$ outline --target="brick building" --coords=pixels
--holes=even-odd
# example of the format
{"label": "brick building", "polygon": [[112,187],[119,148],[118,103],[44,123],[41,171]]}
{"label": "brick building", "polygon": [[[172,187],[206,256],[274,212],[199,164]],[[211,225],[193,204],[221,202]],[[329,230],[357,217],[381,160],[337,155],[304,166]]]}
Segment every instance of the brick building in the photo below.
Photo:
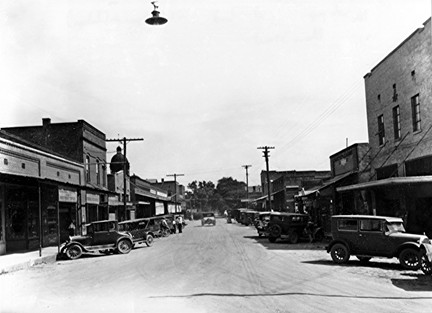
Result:
{"label": "brick building", "polygon": [[50,118],[42,118],[42,126],[31,126],[2,128],[2,130],[8,133],[22,138],[29,142],[55,152],[60,155],[80,163],[84,165],[84,185],[80,190],[80,202],[77,213],[80,218],[80,228],[86,223],[94,221],[108,219],[109,217],[108,200],[109,192],[107,186],[106,151],[106,135],[82,119],[76,122],[58,123],[51,123]]}
{"label": "brick building", "polygon": [[83,164],[61,156],[47,149],[0,130],[0,255],[13,251],[32,250],[43,247],[57,245],[69,236],[69,226],[73,221],[74,225],[81,225],[81,218],[78,210],[80,202],[80,191],[84,186],[84,173]]}
{"label": "brick building", "polygon": [[[270,183],[270,189],[272,205],[272,209],[278,211],[294,211],[294,195],[298,193],[302,188],[307,189],[320,184],[331,177],[331,171],[317,171],[313,170],[307,171],[299,171],[293,170],[291,171],[269,171]],[[261,171],[261,185],[265,195],[267,192],[267,171]],[[264,196],[259,200],[264,204],[267,200],[268,197]]]}
{"label": "brick building", "polygon": [[371,214],[399,216],[405,218],[408,231],[421,233],[425,232],[432,236],[432,124],[432,72],[431,23],[430,19],[424,23],[422,28],[417,29],[368,73],[364,76],[366,95],[366,100],[369,140],[371,151],[371,170],[368,181],[348,186],[337,188],[338,191],[345,192],[362,191],[369,205]]}

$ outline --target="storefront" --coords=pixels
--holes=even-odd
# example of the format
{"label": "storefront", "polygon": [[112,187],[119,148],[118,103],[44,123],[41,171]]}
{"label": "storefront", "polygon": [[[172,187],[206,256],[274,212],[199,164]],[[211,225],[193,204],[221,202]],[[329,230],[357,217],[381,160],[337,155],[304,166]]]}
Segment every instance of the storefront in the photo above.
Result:
{"label": "storefront", "polygon": [[78,194],[77,190],[64,188],[59,188],[58,192],[59,198],[59,216],[60,224],[59,222],[60,234],[60,242],[66,241],[70,235],[74,235],[78,234],[77,230],[77,225],[81,224],[80,216],[77,213]]}
{"label": "storefront", "polygon": [[431,209],[432,203],[432,176],[414,176],[410,177],[394,177],[340,187],[336,190],[344,195],[350,193],[363,199],[366,206],[369,210],[368,214],[401,217],[405,223],[405,227],[408,232],[417,233],[432,236],[432,213]]}

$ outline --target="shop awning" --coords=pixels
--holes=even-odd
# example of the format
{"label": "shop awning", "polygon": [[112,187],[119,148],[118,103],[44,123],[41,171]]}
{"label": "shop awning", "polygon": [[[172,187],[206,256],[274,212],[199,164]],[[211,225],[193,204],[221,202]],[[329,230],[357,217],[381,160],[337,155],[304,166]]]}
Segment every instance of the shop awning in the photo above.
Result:
{"label": "shop awning", "polygon": [[347,177],[351,175],[357,173],[355,172],[347,172],[349,173],[342,174],[334,177],[324,182],[322,185],[316,186],[310,189],[306,190],[302,190],[294,197],[308,197],[309,195],[313,195],[327,188],[332,186]]}
{"label": "shop awning", "polygon": [[428,183],[432,183],[432,176],[412,176],[408,177],[394,177],[378,180],[361,183],[351,185],[347,186],[339,187],[336,190],[339,192],[344,192],[348,191],[365,189],[372,188],[385,187],[389,187],[401,185],[411,185]]}

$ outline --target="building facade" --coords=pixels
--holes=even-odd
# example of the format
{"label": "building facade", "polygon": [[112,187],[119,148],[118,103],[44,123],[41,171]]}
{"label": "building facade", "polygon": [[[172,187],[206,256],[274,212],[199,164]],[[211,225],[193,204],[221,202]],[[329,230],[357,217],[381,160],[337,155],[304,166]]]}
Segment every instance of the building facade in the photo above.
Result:
{"label": "building facade", "polygon": [[70,233],[71,223],[75,226],[81,224],[81,215],[79,210],[81,191],[84,186],[84,171],[83,164],[63,157],[26,141],[16,136],[0,131],[0,254],[15,251],[32,250],[48,246],[57,245],[68,237]]}
{"label": "building facade", "polygon": [[93,221],[109,219],[108,199],[109,193],[107,186],[106,149],[106,135],[82,119],[76,122],[60,123],[51,123],[50,118],[42,118],[42,126],[31,126],[2,128],[2,130],[8,133],[22,138],[41,147],[54,151],[58,154],[71,159],[84,165],[84,186],[80,192],[80,204],[78,209],[81,223],[78,227],[85,232],[85,224]]}
{"label": "building facade", "polygon": [[[294,212],[295,209],[294,204],[294,195],[298,193],[299,190],[303,189],[307,189],[320,184],[331,177],[330,171],[317,171],[313,170],[305,171],[299,171],[293,170],[291,171],[269,171],[270,183],[270,189],[272,205],[272,209],[278,211],[285,211]],[[262,196],[259,201],[264,201],[265,207],[268,207],[267,201],[268,203],[267,175],[267,171],[261,171],[261,183],[262,189],[265,195]]]}
{"label": "building facade", "polygon": [[424,23],[423,27],[416,30],[369,72],[364,77],[366,93],[366,101],[369,141],[371,149],[371,169],[368,181],[337,189],[342,192],[361,191],[364,195],[373,214],[404,217],[408,231],[420,233],[425,232],[432,237],[432,162],[432,91],[430,87],[432,83],[431,24],[430,19]]}

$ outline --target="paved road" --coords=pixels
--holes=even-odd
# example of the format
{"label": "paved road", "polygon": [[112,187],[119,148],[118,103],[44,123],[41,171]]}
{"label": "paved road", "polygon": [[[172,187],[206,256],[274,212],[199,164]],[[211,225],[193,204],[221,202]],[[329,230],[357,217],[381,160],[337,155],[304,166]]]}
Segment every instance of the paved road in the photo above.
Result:
{"label": "paved road", "polygon": [[415,312],[432,312],[432,277],[426,277],[420,272],[402,270],[396,260],[377,260],[363,266],[353,258],[347,266],[334,265],[322,246],[303,243],[292,245],[285,243],[269,243],[266,239],[258,238],[254,229],[237,224],[228,224],[223,220],[219,220],[215,227],[201,227],[200,222],[189,222],[183,233],[156,240],[153,247],[139,247],[127,255],[93,256],[71,261],[62,261],[0,276],[0,312],[205,312]]}

